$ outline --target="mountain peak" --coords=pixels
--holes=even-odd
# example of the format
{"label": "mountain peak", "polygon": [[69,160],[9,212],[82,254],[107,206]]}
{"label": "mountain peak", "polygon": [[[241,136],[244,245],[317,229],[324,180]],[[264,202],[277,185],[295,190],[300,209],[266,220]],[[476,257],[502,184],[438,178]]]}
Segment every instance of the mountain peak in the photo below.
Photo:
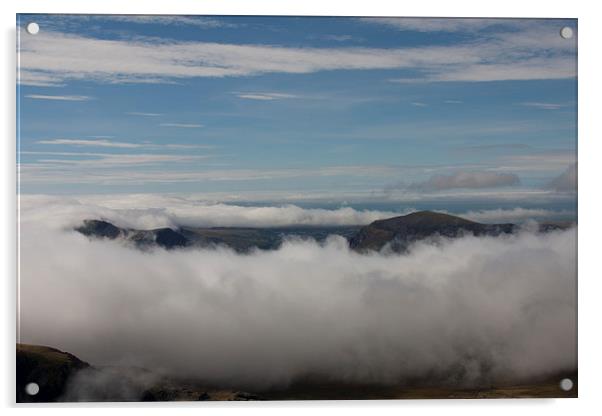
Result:
{"label": "mountain peak", "polygon": [[418,211],[406,215],[375,221],[369,225],[381,228],[417,227],[426,227],[430,228],[434,227],[451,226],[458,226],[476,224],[478,223],[453,215],[431,211]]}
{"label": "mountain peak", "polygon": [[351,248],[361,251],[374,250],[379,250],[386,245],[390,246],[393,251],[404,252],[411,243],[419,240],[435,236],[442,236],[451,238],[469,234],[477,236],[482,235],[494,235],[512,233],[516,227],[512,224],[483,224],[448,214],[430,211],[420,211],[405,215],[376,221],[362,228],[350,241]]}

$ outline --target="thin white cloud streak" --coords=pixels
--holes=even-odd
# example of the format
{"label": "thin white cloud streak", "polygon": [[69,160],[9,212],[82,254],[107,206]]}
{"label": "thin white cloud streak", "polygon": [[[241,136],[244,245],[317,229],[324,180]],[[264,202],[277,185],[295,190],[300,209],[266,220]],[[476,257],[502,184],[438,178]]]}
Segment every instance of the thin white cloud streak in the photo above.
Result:
{"label": "thin white cloud streak", "polygon": [[508,63],[501,62],[490,64],[486,63],[461,66],[450,67],[448,72],[442,71],[438,71],[428,75],[423,78],[419,77],[391,79],[390,81],[396,83],[439,82],[484,82],[518,80],[555,79],[559,79],[572,78],[576,76],[576,61],[575,57],[567,58],[568,57],[554,58],[547,57],[545,58],[531,58],[520,61]]}
{"label": "thin white cloud streak", "polygon": [[160,126],[163,127],[185,128],[200,128],[204,126],[202,124],[182,123],[161,123]]}
{"label": "thin white cloud streak", "polygon": [[[210,158],[206,155],[174,155],[152,154],[129,154],[95,153],[57,152],[57,155],[64,156],[72,156],[79,157],[75,159],[41,158],[36,162],[39,166],[22,165],[19,167],[22,178],[27,177],[29,172],[36,172],[42,176],[46,173],[53,172],[61,176],[69,176],[69,174],[80,175],[84,177],[94,178],[93,182],[98,182],[109,183],[113,180],[117,182],[121,182],[127,179],[128,175],[135,175],[135,172],[131,171],[124,172],[124,177],[120,179],[115,178],[107,169],[111,169],[121,167],[134,167],[160,165],[167,163],[186,163],[198,161]],[[86,183],[86,181],[80,182],[76,180],[74,183]],[[92,157],[89,159],[81,159],[81,157]],[[99,169],[95,172],[90,170],[92,169]],[[65,183],[70,183],[67,179]]]}
{"label": "thin white cloud streak", "polygon": [[[387,166],[330,166],[308,169],[222,169],[200,170],[177,170],[141,171],[119,170],[108,171],[104,169],[100,172],[91,170],[78,172],[77,176],[73,175],[63,169],[48,163],[53,161],[45,160],[46,165],[41,165],[39,161],[32,163],[22,163],[20,167],[22,181],[32,183],[97,183],[101,181],[106,184],[113,183],[167,183],[209,181],[252,181],[273,180],[294,178],[329,177],[354,175],[355,176],[385,176],[400,172],[399,168]],[[93,163],[94,168],[103,168],[102,163]],[[55,160],[54,163],[62,163],[62,160]],[[73,163],[70,159],[64,163]],[[86,166],[84,161],[80,166]]]}
{"label": "thin white cloud streak", "polygon": [[130,115],[148,117],[158,117],[164,115],[159,113],[140,112],[128,112],[125,114]]}
{"label": "thin white cloud streak", "polygon": [[39,100],[63,101],[87,101],[92,99],[92,97],[80,95],[52,95],[32,94],[28,94],[24,96],[27,98]]}
{"label": "thin white cloud streak", "polygon": [[17,72],[17,83],[24,85],[46,87],[62,87],[66,84],[60,80],[56,75],[51,75],[40,72],[21,71],[20,67]]}
{"label": "thin white cloud streak", "polygon": [[473,32],[499,25],[516,27],[526,22],[520,20],[502,19],[470,18],[429,18],[381,17],[371,18],[360,18],[359,21],[375,25],[379,25],[402,31],[433,32]]}
{"label": "thin white cloud streak", "polygon": [[[121,142],[103,139],[94,140],[84,139],[50,139],[37,141],[38,144],[53,145],[58,145],[84,147],[99,147],[122,148],[138,148],[161,149],[211,149],[216,147],[212,145],[180,144],[169,144],[139,143]],[[54,152],[33,152],[23,151],[23,154],[51,154]],[[68,155],[77,155],[77,153],[72,153]]]}
{"label": "thin white cloud streak", "polygon": [[339,42],[344,42],[352,40],[361,40],[361,38],[358,38],[351,35],[325,35],[321,36],[316,36],[311,38],[317,38],[321,39],[334,41]]}
{"label": "thin white cloud streak", "polygon": [[143,146],[138,144],[123,142],[119,142],[101,139],[97,140],[73,139],[53,139],[49,140],[42,140],[35,142],[39,144],[54,145],[66,145],[79,146],[102,147],[127,148],[137,148]]}
{"label": "thin white cloud streak", "polygon": [[499,238],[463,238],[438,245],[416,244],[409,255],[361,255],[349,251],[342,238],[332,238],[323,246],[310,242],[290,241],[277,251],[240,255],[228,250],[167,251],[139,252],[108,241],[92,241],[73,231],[57,229],[55,217],[42,207],[23,213],[21,226],[20,311],[21,342],[56,346],[95,364],[137,365],[179,376],[201,378],[212,384],[254,387],[283,386],[294,379],[310,374],[351,382],[402,382],[418,377],[455,382],[475,386],[507,381],[514,382],[576,369],[576,230],[543,235],[524,234]]}
{"label": "thin white cloud streak", "polygon": [[237,25],[209,17],[201,16],[160,15],[104,15],[102,16],[99,15],[95,16],[89,16],[93,19],[98,20],[104,20],[127,23],[130,24],[150,24],[176,26],[194,26],[205,29],[218,28],[230,28],[237,27]]}
{"label": "thin white cloud streak", "polygon": [[244,99],[255,100],[267,101],[285,99],[298,98],[298,96],[292,94],[280,93],[262,93],[257,92],[253,93],[236,93],[236,97]]}
{"label": "thin white cloud streak", "polygon": [[145,144],[145,146],[150,147],[154,147],[172,149],[212,149],[216,147],[217,146],[211,145],[207,145],[185,144],[158,144],[160,145],[152,144]]}
{"label": "thin white cloud streak", "polygon": [[576,163],[577,158],[577,154],[575,150],[560,150],[556,151],[544,151],[536,153],[518,155],[504,156],[499,159],[499,165],[490,169],[492,171],[502,171],[523,172],[530,173],[541,172],[553,174],[557,173],[559,169],[564,169],[568,165]]}
{"label": "thin white cloud streak", "polygon": [[539,102],[525,102],[520,104],[520,105],[528,107],[531,107],[544,110],[558,110],[564,107],[566,107],[566,104],[553,103]]}
{"label": "thin white cloud streak", "polygon": [[544,25],[514,33],[497,33],[481,40],[448,46],[411,47],[394,49],[360,48],[300,48],[276,46],[226,44],[195,42],[132,40],[102,40],[47,31],[34,37],[23,37],[20,52],[22,82],[45,76],[45,82],[63,83],[71,79],[114,83],[131,82],[170,82],[180,78],[244,76],[272,73],[308,73],[330,70],[410,69],[421,73],[409,81],[480,81],[570,78],[576,76],[575,41],[562,41],[553,25]]}

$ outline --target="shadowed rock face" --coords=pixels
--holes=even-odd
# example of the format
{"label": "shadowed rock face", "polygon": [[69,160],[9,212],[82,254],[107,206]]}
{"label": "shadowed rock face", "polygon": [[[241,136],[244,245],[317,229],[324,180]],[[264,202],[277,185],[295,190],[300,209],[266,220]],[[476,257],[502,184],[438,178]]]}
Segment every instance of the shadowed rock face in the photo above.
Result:
{"label": "shadowed rock face", "polygon": [[482,224],[451,215],[426,211],[423,211],[383,220],[378,220],[362,228],[349,240],[351,248],[358,251],[380,250],[387,244],[391,250],[397,252],[404,252],[411,243],[430,237],[439,236],[451,238],[460,237],[464,235],[485,236],[497,236],[501,234],[508,234],[514,232],[518,227],[513,224]]}
{"label": "shadowed rock face", "polygon": [[100,220],[85,220],[82,226],[76,228],[76,232],[77,231],[87,236],[92,236],[101,238],[105,238],[114,239],[120,236],[122,231],[121,229],[108,222]]}
{"label": "shadowed rock face", "polygon": [[155,245],[166,249],[170,249],[187,246],[191,243],[186,237],[179,232],[168,228],[164,228],[149,230],[140,230],[120,228],[106,221],[100,220],[85,220],[82,226],[75,228],[75,230],[89,237],[115,239],[121,237],[128,241],[134,242],[136,246],[140,248],[150,247]]}

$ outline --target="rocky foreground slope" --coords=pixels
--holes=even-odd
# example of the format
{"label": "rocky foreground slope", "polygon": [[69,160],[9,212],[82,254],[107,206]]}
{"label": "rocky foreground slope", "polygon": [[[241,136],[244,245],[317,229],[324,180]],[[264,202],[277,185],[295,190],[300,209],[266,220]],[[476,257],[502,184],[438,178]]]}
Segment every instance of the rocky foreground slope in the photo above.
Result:
{"label": "rocky foreground slope", "polygon": [[[106,367],[90,365],[72,354],[46,346],[23,344],[16,344],[16,403],[40,402],[105,401],[119,402],[130,401],[234,401],[260,400],[259,396],[247,392],[230,389],[207,386],[195,381],[174,379],[156,374],[149,370],[135,367]],[[40,390],[34,395],[28,394],[26,387],[30,383],[36,383]]]}
{"label": "rocky foreground slope", "polygon": [[[550,375],[549,377],[514,384],[484,385],[478,388],[469,388],[446,383],[437,384],[435,380],[410,385],[406,383],[380,384],[366,384],[348,383],[313,377],[297,380],[290,384],[252,393],[216,386],[209,386],[198,380],[176,379],[158,375],[147,369],[126,367],[102,367],[91,365],[70,354],[51,347],[23,344],[17,344],[16,387],[16,403],[49,402],[77,402],[172,401],[238,401],[261,400],[348,400],[371,399],[508,398],[553,398],[578,396],[578,376],[576,371]],[[574,383],[572,390],[564,391],[558,381],[569,377]],[[39,385],[39,392],[34,395],[27,394],[26,387],[30,382]]]}

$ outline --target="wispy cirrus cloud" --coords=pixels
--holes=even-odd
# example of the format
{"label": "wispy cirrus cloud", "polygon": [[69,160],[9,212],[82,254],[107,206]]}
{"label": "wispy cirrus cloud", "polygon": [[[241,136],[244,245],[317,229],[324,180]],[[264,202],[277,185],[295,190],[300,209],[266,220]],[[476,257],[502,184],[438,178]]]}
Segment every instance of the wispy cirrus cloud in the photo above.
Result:
{"label": "wispy cirrus cloud", "polygon": [[93,99],[92,97],[81,95],[54,95],[32,94],[28,94],[24,96],[27,98],[39,100],[63,101],[87,101]]}
{"label": "wispy cirrus cloud", "polygon": [[558,110],[567,106],[567,104],[560,103],[538,102],[524,102],[519,104],[522,105],[522,106],[545,110]]}
{"label": "wispy cirrus cloud", "polygon": [[490,169],[497,171],[528,172],[535,173],[539,172],[546,173],[554,173],[576,162],[577,158],[577,154],[575,150],[571,149],[558,149],[554,150],[543,150],[521,154],[503,156],[499,158],[497,167]]}
{"label": "wispy cirrus cloud", "polygon": [[404,69],[415,71],[410,78],[393,78],[394,82],[430,82],[519,80],[571,78],[576,76],[576,39],[567,40],[560,38],[555,24],[532,24],[519,21],[511,31],[502,31],[451,45],[442,45],[389,48],[342,47],[335,48],[295,47],[271,45],[235,44],[142,39],[110,40],[46,31],[34,37],[23,37],[20,47],[21,65],[21,83],[40,82],[59,84],[71,80],[84,80],[109,83],[172,82],[179,79],[202,77],[232,77],[279,73],[300,74],[336,70]]}
{"label": "wispy cirrus cloud", "polygon": [[92,140],[82,139],[53,139],[49,140],[42,140],[35,142],[39,144],[54,145],[65,145],[80,146],[103,147],[128,148],[136,148],[141,147],[144,145],[134,143],[120,142],[103,139]]}
{"label": "wispy cirrus cloud", "polygon": [[165,15],[96,15],[94,16],[90,16],[91,19],[98,20],[105,20],[117,22],[121,22],[131,24],[144,24],[186,26],[192,26],[205,29],[220,28],[233,28],[238,27],[238,25],[218,19],[204,16]]}
{"label": "wispy cirrus cloud", "polygon": [[[196,162],[200,159],[206,159],[213,156],[205,155],[118,154],[62,152],[49,153],[43,152],[22,152],[26,154],[46,154],[63,157],[37,159],[35,163],[24,163],[20,164],[21,177],[23,181],[33,183],[55,183],[59,182],[77,184],[168,183],[211,182],[239,182],[260,181],[299,178],[366,176],[383,177],[399,172],[399,167],[371,165],[345,166],[327,166],[315,168],[251,169],[238,168],[234,169],[212,168],[208,170],[196,165],[187,169],[155,169],[135,170],[129,169],[135,166],[164,164],[169,163]],[[73,174],[75,168],[79,168],[77,174]],[[111,169],[117,167],[121,169]]]}
{"label": "wispy cirrus cloud", "polygon": [[369,17],[357,19],[361,22],[369,24],[378,25],[401,31],[432,32],[472,32],[481,30],[495,26],[508,26],[513,27],[521,23],[519,19],[495,19],[473,18],[425,18],[421,17],[417,18],[407,17],[377,17],[375,18]]}
{"label": "wispy cirrus cloud", "polygon": [[121,148],[150,148],[157,149],[161,148],[168,149],[208,149],[216,147],[211,145],[191,144],[186,144],[168,143],[164,144],[158,143],[136,143],[115,141],[104,139],[97,139],[93,140],[87,139],[49,139],[47,140],[40,140],[36,142],[37,144],[52,145],[74,146],[79,147],[98,147]]}
{"label": "wispy cirrus cloud", "polygon": [[[65,172],[64,166],[69,166],[77,168],[86,168],[82,171],[77,171],[83,176],[96,174],[89,168],[98,168],[104,171],[110,168],[129,166],[154,165],[159,165],[176,162],[178,163],[196,161],[210,157],[207,155],[176,155],[154,154],[130,154],[96,153],[58,152],[54,156],[63,156],[60,158],[42,158],[38,159],[40,171],[52,172],[51,171]],[[101,175],[106,178],[111,178],[111,172],[108,171]],[[36,166],[29,165],[35,170]],[[23,163],[22,167],[28,165]]]}

